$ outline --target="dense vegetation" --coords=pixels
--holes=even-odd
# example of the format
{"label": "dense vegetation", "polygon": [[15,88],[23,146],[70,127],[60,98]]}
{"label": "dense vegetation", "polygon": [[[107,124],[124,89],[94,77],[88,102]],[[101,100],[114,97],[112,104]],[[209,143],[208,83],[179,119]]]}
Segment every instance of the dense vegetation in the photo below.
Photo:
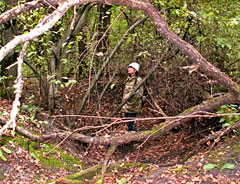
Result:
{"label": "dense vegetation", "polygon": [[[119,146],[133,141],[142,142],[158,139],[167,134],[180,134],[188,137],[195,135],[192,148],[179,159],[183,162],[198,151],[206,142],[216,139],[213,146],[218,142],[220,137],[236,131],[240,126],[240,71],[240,49],[239,44],[240,14],[240,2],[236,0],[229,1],[225,0],[202,1],[198,0],[180,1],[174,0],[154,1],[150,2],[146,1],[121,1],[116,2],[109,0],[109,4],[100,0],[90,1],[84,4],[80,1],[75,4],[67,0],[59,1],[45,0],[40,1],[14,0],[10,1],[0,1],[1,43],[0,58],[0,98],[2,102],[6,99],[18,102],[17,95],[20,100],[21,107],[13,106],[12,111],[19,109],[14,117],[14,113],[6,117],[6,109],[3,104],[0,113],[0,123],[7,125],[0,130],[0,135],[9,137],[7,129],[16,123],[16,133],[27,138],[31,141],[31,155],[42,162],[46,161],[34,151],[35,142],[44,142],[56,139],[63,148],[67,148],[66,138],[75,145],[90,144],[109,146],[104,157],[104,164],[92,168],[101,171],[100,182],[104,177],[108,163]],[[146,100],[140,117],[152,120],[140,119],[138,124],[140,132],[136,134],[123,133],[118,130],[125,130],[119,111],[122,100],[122,93],[126,76],[126,66],[132,61],[140,63],[141,67],[140,76],[147,77],[144,87],[147,92]],[[44,144],[46,152],[56,148]],[[0,157],[4,159],[2,151]],[[158,140],[153,143],[158,145]],[[21,66],[21,58],[24,64]],[[24,141],[16,141],[19,144]],[[27,145],[21,145],[26,149]],[[63,156],[62,151],[58,153]]]}

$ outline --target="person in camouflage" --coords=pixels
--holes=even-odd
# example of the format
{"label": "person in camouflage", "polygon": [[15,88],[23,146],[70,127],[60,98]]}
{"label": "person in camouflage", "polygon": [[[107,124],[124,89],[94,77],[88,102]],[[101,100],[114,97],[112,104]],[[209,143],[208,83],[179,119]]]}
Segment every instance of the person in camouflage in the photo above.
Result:
{"label": "person in camouflage", "polygon": [[129,120],[133,119],[133,121],[127,122],[128,130],[129,131],[136,131],[137,133],[137,129],[135,125],[134,119],[137,115],[137,114],[141,112],[142,106],[143,87],[140,87],[133,95],[129,100],[128,97],[129,99],[130,94],[138,84],[142,82],[142,78],[138,76],[140,66],[138,63],[134,62],[130,64],[129,64],[127,68],[128,68],[128,78],[127,78],[123,94],[123,100],[128,99],[128,101],[126,103],[122,108],[122,112],[126,113],[125,114],[125,117]]}

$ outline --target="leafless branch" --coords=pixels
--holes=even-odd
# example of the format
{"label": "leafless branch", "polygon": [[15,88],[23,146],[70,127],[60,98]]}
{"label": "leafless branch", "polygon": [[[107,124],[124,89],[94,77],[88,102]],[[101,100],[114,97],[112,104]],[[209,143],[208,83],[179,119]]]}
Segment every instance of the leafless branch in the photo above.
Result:
{"label": "leafless branch", "polygon": [[26,52],[27,47],[29,43],[30,42],[25,42],[25,43],[19,56],[17,60],[18,66],[18,73],[16,81],[15,79],[15,84],[14,86],[16,89],[14,93],[15,93],[15,99],[13,103],[11,112],[9,121],[6,123],[0,131],[0,137],[8,128],[12,127],[14,131],[16,127],[16,117],[19,111],[20,102],[19,100],[21,96],[23,86],[22,73],[22,69],[23,59]]}

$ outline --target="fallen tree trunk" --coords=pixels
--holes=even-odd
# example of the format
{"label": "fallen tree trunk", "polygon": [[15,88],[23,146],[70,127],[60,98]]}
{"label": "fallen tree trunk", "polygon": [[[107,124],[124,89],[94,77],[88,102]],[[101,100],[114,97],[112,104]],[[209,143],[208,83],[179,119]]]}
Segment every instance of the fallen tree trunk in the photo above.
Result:
{"label": "fallen tree trunk", "polygon": [[[201,117],[204,112],[213,112],[216,108],[229,102],[234,103],[234,98],[229,94],[226,95],[222,96],[206,101],[199,105],[191,108],[183,112],[180,116],[173,119],[170,117],[160,117],[166,119],[166,121],[157,127],[151,130],[134,133],[129,132],[123,135],[117,136],[107,137],[105,136],[93,137],[85,135],[75,132],[70,132],[58,133],[46,135],[36,135],[25,129],[19,126],[16,127],[16,131],[17,131],[26,137],[35,142],[43,142],[51,140],[67,140],[65,139],[76,140],[89,144],[106,145],[104,146],[110,145],[109,149],[102,164],[93,169],[102,170],[99,179],[99,183],[103,182],[105,173],[108,167],[108,163],[109,163],[112,155],[115,151],[119,145],[126,144],[133,141],[144,141],[144,143],[149,140],[157,139],[156,138],[167,133],[172,129],[177,127],[193,118],[197,117]],[[214,134],[212,134],[201,140],[197,145],[195,150],[189,155],[184,159],[181,162],[185,161],[196,152],[203,143],[210,140],[217,139],[216,142],[222,136],[223,136],[240,126],[239,122],[228,128],[224,128]],[[196,116],[191,116],[194,114]],[[211,115],[214,117],[214,114]]]}
{"label": "fallen tree trunk", "polygon": [[[52,139],[56,140],[57,139],[61,140],[67,137],[71,140],[77,140],[86,143],[90,144],[92,143],[100,145],[109,145],[115,143],[118,145],[125,144],[134,141],[143,141],[147,139],[154,139],[161,135],[168,133],[172,129],[179,126],[184,123],[197,116],[201,117],[202,112],[212,112],[218,107],[222,105],[227,104],[230,100],[230,104],[236,102],[231,98],[230,94],[223,96],[203,102],[202,104],[198,105],[187,110],[180,114],[181,116],[180,118],[160,117],[166,119],[166,121],[162,123],[158,126],[151,130],[134,133],[129,132],[123,135],[110,137],[101,136],[97,136],[93,137],[85,135],[75,132],[69,132],[59,133],[44,135],[36,135],[23,128],[19,126],[15,127],[17,131],[26,137],[35,142],[44,142]],[[151,120],[151,118],[146,118],[146,120]],[[191,116],[192,113],[196,116]],[[119,118],[120,122],[122,120]],[[3,119],[2,122],[3,124]]]}
{"label": "fallen tree trunk", "polygon": [[[190,44],[186,42],[179,37],[170,30],[167,24],[163,19],[161,15],[157,10],[151,3],[150,1],[130,0],[129,1],[123,0],[117,0],[119,1],[111,0],[106,1],[104,0],[61,0],[57,0],[53,5],[57,7],[53,12],[46,16],[28,33],[14,37],[15,38],[0,49],[0,63],[6,55],[10,52],[18,45],[24,42],[29,41],[36,38],[53,27],[56,23],[65,13],[71,7],[86,3],[94,2],[106,4],[112,4],[125,6],[132,9],[141,10],[148,16],[155,25],[157,29],[169,43],[173,44],[177,48],[190,59],[194,65],[185,67],[190,73],[198,69],[203,72],[209,77],[215,80],[220,84],[227,88],[231,95],[228,99],[236,102],[240,102],[240,86],[217,68],[210,63]],[[35,7],[38,1],[32,1],[33,4],[29,8]],[[78,112],[81,112],[82,106],[80,106]],[[18,16],[14,14],[13,17]],[[229,100],[228,104],[232,102]],[[29,12],[29,9],[25,10]],[[11,12],[11,10],[7,12],[5,13]],[[52,0],[50,4],[53,2]],[[23,7],[26,8],[27,6]]]}

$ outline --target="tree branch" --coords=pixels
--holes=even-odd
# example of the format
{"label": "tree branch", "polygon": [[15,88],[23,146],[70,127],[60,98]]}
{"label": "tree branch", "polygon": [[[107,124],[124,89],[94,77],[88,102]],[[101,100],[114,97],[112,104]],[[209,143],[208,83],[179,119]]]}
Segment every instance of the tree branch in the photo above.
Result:
{"label": "tree branch", "polygon": [[19,100],[21,96],[23,86],[22,73],[22,67],[24,55],[26,54],[26,50],[29,43],[30,42],[26,42],[23,47],[21,51],[17,61],[18,65],[18,73],[16,81],[15,79],[15,84],[14,86],[16,89],[14,93],[16,94],[15,97],[15,99],[13,103],[11,112],[9,121],[4,125],[0,131],[0,136],[10,127],[12,127],[14,131],[16,127],[16,117],[19,111],[20,102]]}

